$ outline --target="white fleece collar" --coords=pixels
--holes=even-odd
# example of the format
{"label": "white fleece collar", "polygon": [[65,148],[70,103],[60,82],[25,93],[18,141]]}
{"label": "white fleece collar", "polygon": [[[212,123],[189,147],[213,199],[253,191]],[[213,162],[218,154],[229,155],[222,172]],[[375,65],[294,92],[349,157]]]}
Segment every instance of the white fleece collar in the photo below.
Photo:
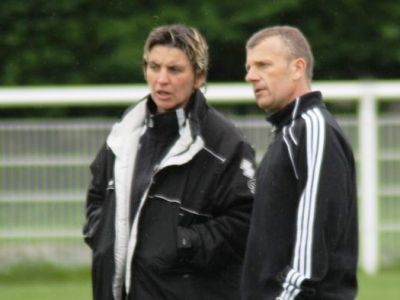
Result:
{"label": "white fleece collar", "polygon": [[146,113],[146,101],[141,101],[131,110],[127,113],[121,121],[117,123],[113,126],[109,135],[107,139],[107,144],[112,150],[116,157],[120,157],[125,147],[126,137],[130,135],[137,129],[139,129],[144,125]]}

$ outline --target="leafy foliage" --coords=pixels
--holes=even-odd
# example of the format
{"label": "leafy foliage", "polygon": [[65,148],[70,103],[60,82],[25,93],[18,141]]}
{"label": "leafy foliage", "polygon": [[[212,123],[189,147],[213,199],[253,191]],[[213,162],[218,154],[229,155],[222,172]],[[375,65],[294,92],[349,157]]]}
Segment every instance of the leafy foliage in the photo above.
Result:
{"label": "leafy foliage", "polygon": [[400,3],[396,0],[371,1],[367,0],[339,0],[335,1],[319,0],[250,0],[246,1],[208,0],[179,1],[143,0],[60,0],[56,1],[38,0],[1,0],[0,5],[0,85],[122,83],[143,82],[142,61],[142,48],[147,35],[152,28],[167,23],[184,23],[199,28],[209,41],[211,63],[209,81],[242,81],[244,76],[245,42],[252,33],[266,26],[278,24],[287,24],[300,27],[308,37],[313,48],[316,59],[315,78],[320,79],[349,79],[378,77],[383,78],[399,78],[400,60],[400,28],[397,24],[400,16]]}

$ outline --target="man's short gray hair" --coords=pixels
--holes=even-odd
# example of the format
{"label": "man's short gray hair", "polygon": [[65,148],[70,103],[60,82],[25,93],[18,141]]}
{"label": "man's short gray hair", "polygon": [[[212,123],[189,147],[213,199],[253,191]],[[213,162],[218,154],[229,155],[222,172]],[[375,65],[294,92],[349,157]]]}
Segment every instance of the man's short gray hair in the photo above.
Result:
{"label": "man's short gray hair", "polygon": [[306,74],[309,82],[311,82],[313,76],[314,60],[313,54],[309,43],[307,39],[304,35],[298,28],[290,26],[284,25],[286,26],[278,26],[268,27],[261,30],[253,34],[248,40],[246,44],[246,49],[252,49],[266,39],[270,37],[279,36],[288,48],[292,58],[301,58],[305,59],[307,65]]}

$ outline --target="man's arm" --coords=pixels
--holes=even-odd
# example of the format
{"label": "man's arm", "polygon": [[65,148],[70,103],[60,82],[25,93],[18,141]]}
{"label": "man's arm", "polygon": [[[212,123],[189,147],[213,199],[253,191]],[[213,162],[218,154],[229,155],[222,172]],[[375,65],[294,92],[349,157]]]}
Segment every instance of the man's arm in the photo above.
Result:
{"label": "man's arm", "polygon": [[352,167],[345,154],[342,141],[337,132],[327,125],[323,116],[319,110],[314,110],[304,115],[303,139],[300,139],[298,146],[298,155],[295,163],[300,188],[296,221],[295,236],[292,259],[286,270],[280,274],[282,285],[281,299],[295,299],[299,292],[306,295],[315,293],[315,287],[326,275],[330,267],[329,260],[343,231],[347,226],[352,189]]}

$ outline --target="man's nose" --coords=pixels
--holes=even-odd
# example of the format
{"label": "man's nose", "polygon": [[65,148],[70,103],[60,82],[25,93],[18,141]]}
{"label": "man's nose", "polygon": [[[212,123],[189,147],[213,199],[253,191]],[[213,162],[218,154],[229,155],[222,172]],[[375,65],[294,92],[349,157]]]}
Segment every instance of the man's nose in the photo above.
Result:
{"label": "man's nose", "polygon": [[250,82],[252,82],[258,79],[258,77],[259,77],[257,73],[253,68],[249,68],[247,71],[245,78],[245,81]]}

